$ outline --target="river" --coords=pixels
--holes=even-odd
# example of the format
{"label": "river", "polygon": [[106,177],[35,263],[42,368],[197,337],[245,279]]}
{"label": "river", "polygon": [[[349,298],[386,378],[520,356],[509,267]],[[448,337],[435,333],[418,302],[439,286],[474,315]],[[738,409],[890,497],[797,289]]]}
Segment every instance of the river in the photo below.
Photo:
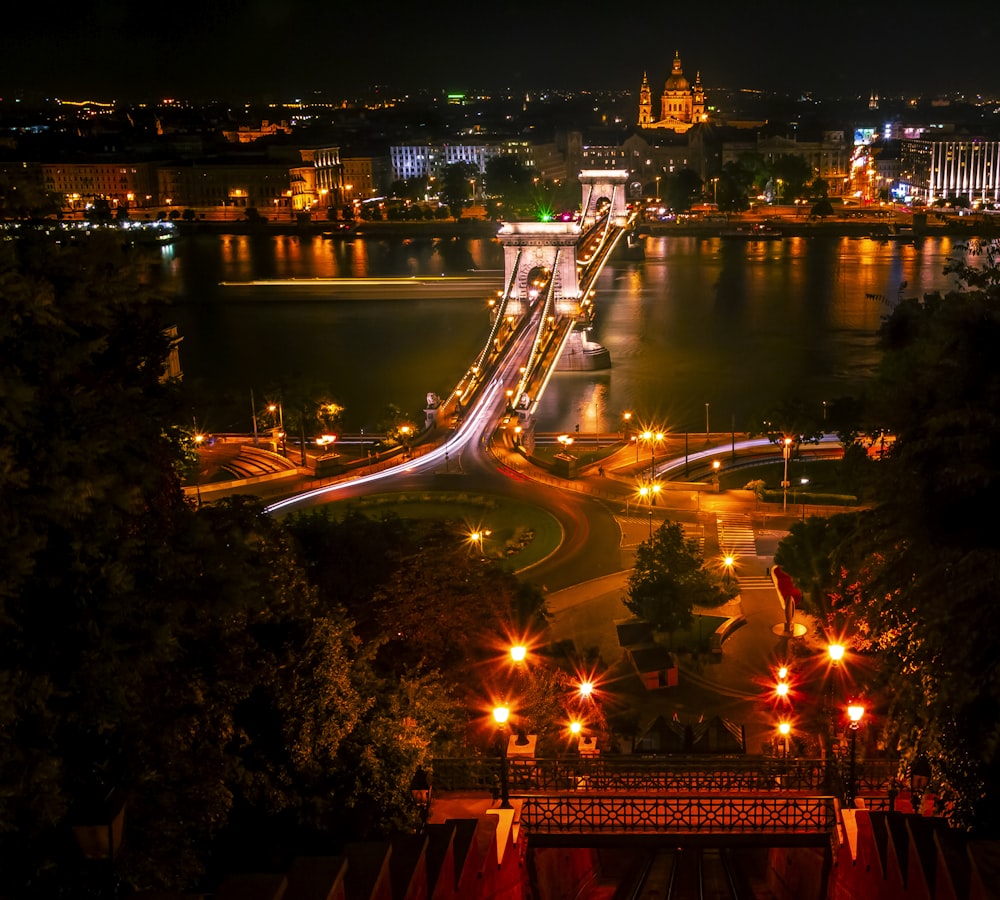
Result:
{"label": "river", "polygon": [[[817,404],[857,391],[878,363],[877,328],[895,298],[951,289],[955,279],[942,271],[957,242],[947,237],[926,238],[917,243],[850,238],[791,238],[755,242],[714,237],[647,237],[644,260],[610,262],[599,280],[592,338],[609,348],[613,367],[598,373],[556,373],[539,406],[538,428],[544,431],[616,431],[626,410],[639,422],[674,431],[705,431],[707,414],[712,431],[745,430],[752,417],[793,396]],[[488,291],[437,299],[332,300],[316,289],[221,285],[258,279],[480,274],[502,288],[502,250],[490,238],[329,240],[317,235],[191,235],[163,250],[163,269],[176,297],[174,313],[181,337],[181,362],[199,426],[214,432],[251,430],[251,391],[259,409],[285,383],[305,380],[343,405],[345,431],[377,430],[387,404],[395,404],[420,423],[426,393],[447,394],[472,362],[488,333]]]}

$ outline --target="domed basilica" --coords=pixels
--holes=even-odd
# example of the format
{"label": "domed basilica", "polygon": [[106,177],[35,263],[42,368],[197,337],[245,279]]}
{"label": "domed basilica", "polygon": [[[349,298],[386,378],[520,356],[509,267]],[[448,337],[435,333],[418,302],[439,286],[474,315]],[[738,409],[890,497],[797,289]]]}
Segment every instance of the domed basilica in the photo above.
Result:
{"label": "domed basilica", "polygon": [[660,102],[660,115],[654,119],[652,105],[651,92],[647,76],[644,72],[640,95],[638,126],[643,128],[654,129],[669,129],[679,133],[685,132],[696,124],[707,121],[704,92],[698,72],[693,87],[684,76],[679,53],[675,53],[672,70],[665,83]]}

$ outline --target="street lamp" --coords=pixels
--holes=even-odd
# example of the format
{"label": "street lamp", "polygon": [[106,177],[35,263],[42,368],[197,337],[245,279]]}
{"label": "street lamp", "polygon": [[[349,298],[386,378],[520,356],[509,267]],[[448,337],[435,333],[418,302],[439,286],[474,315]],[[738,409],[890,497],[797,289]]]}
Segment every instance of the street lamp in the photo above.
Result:
{"label": "street lamp", "polygon": [[500,801],[500,809],[512,809],[509,794],[509,782],[507,745],[508,741],[507,726],[511,710],[506,706],[498,706],[493,709],[494,721],[497,727],[495,745],[501,759],[500,786],[501,792]]}
{"label": "street lamp", "polygon": [[410,791],[411,795],[420,815],[422,827],[426,825],[430,810],[431,787],[428,775],[422,766],[418,766],[410,784]]}
{"label": "street lamp", "polygon": [[856,795],[856,745],[857,733],[862,719],[865,713],[864,705],[853,703],[846,708],[849,720],[850,740],[849,775],[847,797],[847,803],[848,807],[854,807]]}
{"label": "street lamp", "polygon": [[484,553],[484,548],[483,546],[485,537],[490,535],[492,531],[488,530],[477,530],[469,533],[468,538],[470,544],[477,546],[481,557]]}
{"label": "street lamp", "polygon": [[723,555],[722,562],[726,572],[726,583],[729,584],[731,580],[733,567],[735,563],[735,556],[731,553]]}
{"label": "street lamp", "polygon": [[778,730],[783,742],[783,757],[787,759],[789,752],[789,740],[791,729],[790,723],[786,721],[781,721],[778,726]]}
{"label": "street lamp", "polygon": [[[286,455],[285,434],[283,423],[283,411],[281,401],[274,403],[270,403],[267,408],[272,415],[272,422],[275,413],[277,413],[278,429],[278,433],[276,437],[280,442],[280,450],[282,455]],[[274,430],[272,427],[272,434]]]}
{"label": "street lamp", "polygon": [[787,669],[783,667],[778,674],[779,679],[775,687],[775,692],[780,701],[788,702],[790,691],[790,687],[787,680]]}
{"label": "street lamp", "polygon": [[787,509],[787,496],[789,484],[788,475],[788,465],[791,451],[792,441],[791,437],[785,437],[783,443],[784,473],[782,484],[783,492],[783,514]]}
{"label": "street lamp", "polygon": [[652,539],[652,509],[655,504],[656,498],[662,488],[658,482],[653,482],[652,484],[640,486],[638,490],[639,497],[647,502],[649,506],[648,512],[649,528],[649,538]]}
{"label": "street lamp", "polygon": [[[651,454],[651,475],[655,478],[655,448],[657,444],[665,439],[665,434],[662,432],[655,432],[648,430],[644,430],[640,436],[643,441],[649,443]],[[637,448],[637,458],[638,456],[638,446]]]}
{"label": "street lamp", "polygon": [[510,655],[513,662],[517,664],[521,663],[526,659],[527,649],[524,645],[517,644],[510,647]]}
{"label": "street lamp", "polygon": [[410,457],[409,440],[412,428],[408,425],[401,425],[399,431],[403,441],[404,453],[404,458]]}
{"label": "street lamp", "polygon": [[623,414],[623,436],[624,440],[628,441],[630,422],[633,414],[629,411],[625,411]]}
{"label": "street lamp", "polygon": [[200,456],[201,447],[205,439],[205,434],[198,432],[193,436],[197,457],[195,470],[196,490],[197,504],[199,508],[202,504],[200,489],[201,471],[201,454]]}

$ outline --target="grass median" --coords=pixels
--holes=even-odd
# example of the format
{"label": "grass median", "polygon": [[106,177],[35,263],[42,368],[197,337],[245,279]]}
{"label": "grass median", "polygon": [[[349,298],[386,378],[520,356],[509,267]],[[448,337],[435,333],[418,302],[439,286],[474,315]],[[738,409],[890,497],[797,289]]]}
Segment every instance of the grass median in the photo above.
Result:
{"label": "grass median", "polygon": [[[330,514],[341,518],[351,508],[373,518],[394,514],[403,519],[426,519],[453,522],[462,539],[481,545],[482,556],[504,562],[515,572],[525,569],[550,555],[561,543],[563,535],[559,522],[549,513],[541,508],[496,495],[473,492],[410,491],[374,494],[330,504]],[[474,533],[480,535],[479,541],[473,538]]]}

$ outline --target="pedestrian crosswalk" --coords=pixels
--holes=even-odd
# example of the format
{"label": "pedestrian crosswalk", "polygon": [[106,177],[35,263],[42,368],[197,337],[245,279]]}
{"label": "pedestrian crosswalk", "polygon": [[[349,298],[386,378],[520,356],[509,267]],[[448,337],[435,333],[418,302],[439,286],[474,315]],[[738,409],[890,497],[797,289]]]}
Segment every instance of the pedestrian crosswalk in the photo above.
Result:
{"label": "pedestrian crosswalk", "polygon": [[720,513],[717,517],[717,527],[719,547],[724,554],[733,553],[737,556],[757,556],[757,549],[754,534],[749,515],[729,513]]}
{"label": "pedestrian crosswalk", "polygon": [[738,580],[741,590],[754,589],[761,589],[774,590],[774,585],[772,581],[769,577],[761,575],[754,575],[752,576],[738,576]]}

